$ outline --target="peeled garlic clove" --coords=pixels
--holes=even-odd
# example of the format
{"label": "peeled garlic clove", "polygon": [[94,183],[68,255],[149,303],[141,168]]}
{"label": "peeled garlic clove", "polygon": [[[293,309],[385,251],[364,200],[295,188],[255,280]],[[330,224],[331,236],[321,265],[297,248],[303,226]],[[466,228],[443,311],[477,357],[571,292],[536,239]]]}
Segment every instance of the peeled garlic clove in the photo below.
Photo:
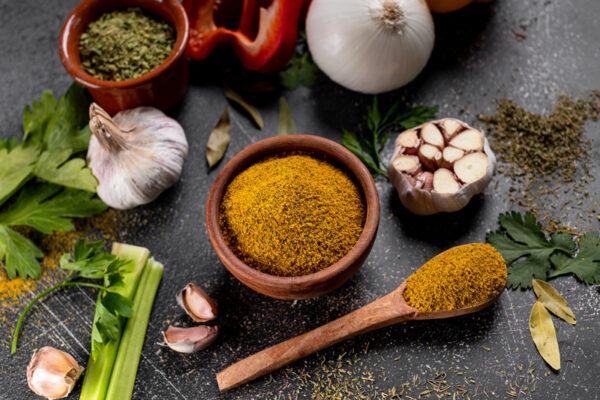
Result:
{"label": "peeled garlic clove", "polygon": [[97,194],[110,207],[118,209],[129,209],[153,201],[166,189],[173,185],[179,178],[188,149],[188,145],[183,129],[176,121],[154,107],[140,107],[119,112],[112,118],[98,104],[93,103],[90,107],[90,120],[89,125],[92,133],[87,154],[88,165],[98,181]]}
{"label": "peeled garlic clove", "polygon": [[420,133],[423,141],[440,149],[444,148],[444,139],[442,134],[440,130],[432,123],[425,123],[422,127]]}
{"label": "peeled garlic clove", "polygon": [[60,350],[47,346],[35,351],[29,364],[27,370],[27,381],[31,390],[38,395],[51,399],[66,398],[73,388],[78,378],[84,370],[71,355]]}
{"label": "peeled garlic clove", "polygon": [[192,283],[190,283],[178,293],[176,298],[178,303],[195,322],[206,322],[214,319],[217,315],[217,303],[207,295],[205,291]]}
{"label": "peeled garlic clove", "polygon": [[420,140],[417,131],[413,130],[408,130],[401,133],[398,137],[397,142],[396,142],[398,146],[402,146],[403,150],[401,150],[401,154],[413,155],[417,154],[418,149],[420,145]]}
{"label": "peeled garlic clove", "polygon": [[[409,211],[421,215],[428,215],[440,212],[455,212],[466,206],[472,197],[484,190],[491,180],[495,167],[496,159],[483,132],[474,129],[463,122],[452,118],[429,122],[409,131],[417,133],[418,150],[417,148],[418,161],[413,160],[415,156],[404,154],[405,149],[398,141],[388,169],[388,174],[391,182],[396,188],[402,203]],[[437,130],[443,137],[445,144],[441,149],[430,142],[440,143]],[[423,166],[426,171],[417,167]]]}
{"label": "peeled garlic clove", "polygon": [[195,327],[185,328],[169,326],[166,332],[163,332],[163,336],[166,344],[173,350],[183,353],[192,353],[206,348],[216,340],[219,332],[219,326],[213,326],[201,325]]}

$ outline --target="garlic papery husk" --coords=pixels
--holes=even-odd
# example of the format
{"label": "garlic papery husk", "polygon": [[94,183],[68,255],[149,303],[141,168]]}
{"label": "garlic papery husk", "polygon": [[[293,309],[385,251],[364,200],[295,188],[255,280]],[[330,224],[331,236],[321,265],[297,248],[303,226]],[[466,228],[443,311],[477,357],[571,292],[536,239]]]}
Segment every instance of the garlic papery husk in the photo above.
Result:
{"label": "garlic papery husk", "polygon": [[98,181],[97,192],[99,197],[109,206],[116,209],[128,209],[151,202],[179,179],[183,162],[187,154],[188,146],[184,131],[176,121],[154,107],[140,107],[119,112],[112,118],[97,104],[93,103],[90,107],[90,120],[89,125],[92,132],[87,155],[88,165]]}
{"label": "garlic papery husk", "polygon": [[[429,122],[401,133],[396,141],[396,147],[388,168],[389,179],[396,188],[402,204],[412,213],[420,215],[428,215],[440,212],[455,212],[465,207],[473,196],[483,191],[491,180],[496,167],[496,159],[483,132],[473,128],[462,121],[452,118]],[[412,155],[416,151],[419,157]],[[431,145],[434,141],[436,146]]]}
{"label": "garlic papery husk", "polygon": [[31,390],[38,395],[51,399],[66,398],[73,388],[78,378],[84,370],[71,355],[60,350],[47,346],[35,351],[29,364],[27,370],[27,381]]}
{"label": "garlic papery husk", "polygon": [[405,85],[414,79],[425,66],[431,54],[434,43],[434,29],[432,17],[424,0],[312,0],[306,20],[306,33],[309,50],[315,62],[324,73],[337,83],[349,89],[370,94],[375,94],[392,90]]}
{"label": "garlic papery husk", "polygon": [[176,297],[177,302],[195,322],[206,322],[215,319],[218,311],[216,302],[208,296],[206,292],[192,283],[188,283],[186,287],[179,292]]}
{"label": "garlic papery husk", "polygon": [[183,353],[192,353],[206,348],[216,340],[219,332],[219,326],[213,326],[201,325],[195,327],[185,328],[169,326],[166,332],[163,333],[164,340],[168,347],[175,351]]}

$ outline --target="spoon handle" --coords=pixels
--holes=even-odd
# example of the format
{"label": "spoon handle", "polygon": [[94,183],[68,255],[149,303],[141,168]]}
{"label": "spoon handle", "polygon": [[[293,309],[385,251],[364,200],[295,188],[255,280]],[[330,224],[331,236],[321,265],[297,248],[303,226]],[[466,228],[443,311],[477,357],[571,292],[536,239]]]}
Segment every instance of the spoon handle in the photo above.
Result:
{"label": "spoon handle", "polygon": [[416,310],[406,304],[402,296],[402,291],[398,289],[391,293],[359,309],[311,331],[263,350],[236,363],[218,373],[217,378],[219,389],[223,391],[233,388],[276,370],[292,362],[344,340],[376,329],[411,319]]}

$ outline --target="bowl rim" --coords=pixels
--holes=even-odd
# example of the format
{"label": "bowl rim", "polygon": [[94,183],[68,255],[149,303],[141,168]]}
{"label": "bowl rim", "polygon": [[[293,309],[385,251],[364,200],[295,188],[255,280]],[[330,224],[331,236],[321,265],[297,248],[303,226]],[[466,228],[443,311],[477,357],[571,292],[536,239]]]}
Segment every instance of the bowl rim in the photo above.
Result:
{"label": "bowl rim", "polygon": [[[311,135],[285,135],[264,139],[247,147],[234,156],[222,169],[215,180],[209,193],[206,211],[206,222],[210,240],[217,254],[227,269],[237,278],[235,272],[239,272],[254,282],[265,282],[268,286],[293,287],[300,287],[307,284],[312,286],[324,283],[347,270],[369,250],[374,240],[378,229],[380,209],[378,193],[372,176],[363,163],[352,153],[341,145],[333,141],[322,137]],[[223,195],[227,186],[231,180],[252,163],[269,155],[294,150],[304,150],[324,154],[344,167],[346,171],[355,179],[360,188],[365,200],[367,211],[363,229],[357,241],[347,254],[335,263],[320,271],[305,275],[297,276],[278,276],[259,271],[249,266],[239,259],[226,244],[221,232],[218,221],[218,209]],[[326,148],[333,156],[323,151],[318,146]]]}
{"label": "bowl rim", "polygon": [[[171,23],[175,30],[177,38],[172,51],[169,55],[160,65],[143,75],[139,77],[122,81],[109,81],[96,78],[87,73],[81,66],[81,61],[71,56],[68,50],[70,42],[80,39],[72,33],[73,26],[88,13],[92,7],[97,5],[105,10],[109,10],[128,7],[128,2],[124,1],[116,8],[113,2],[107,2],[103,0],[84,0],[76,6],[66,19],[59,36],[59,53],[61,61],[64,67],[74,80],[88,88],[111,88],[115,89],[137,87],[153,80],[158,77],[184,56],[189,38],[189,19],[181,3],[177,0],[150,0],[171,7],[175,12],[175,23]],[[159,16],[170,22],[163,14]],[[137,6],[147,11],[142,4]],[[184,29],[177,29],[181,25]]]}

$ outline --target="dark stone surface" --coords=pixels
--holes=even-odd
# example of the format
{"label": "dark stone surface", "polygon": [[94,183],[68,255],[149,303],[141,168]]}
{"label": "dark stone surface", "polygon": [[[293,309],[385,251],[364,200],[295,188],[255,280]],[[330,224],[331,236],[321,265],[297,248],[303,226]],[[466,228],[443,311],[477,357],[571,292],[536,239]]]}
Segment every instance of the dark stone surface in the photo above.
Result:
{"label": "dark stone surface", "polygon": [[[136,382],[134,399],[241,399],[310,398],[311,392],[303,388],[298,395],[299,381],[289,372],[280,371],[225,394],[219,394],[214,374],[239,359],[332,320],[390,292],[428,258],[456,244],[483,241],[487,230],[496,229],[497,214],[515,207],[505,196],[509,182],[499,174],[487,190],[459,213],[420,218],[403,211],[393,187],[382,178],[377,181],[382,209],[379,233],[369,260],[349,283],[328,295],[312,300],[291,302],[276,300],[255,293],[238,282],[223,267],[209,243],[204,217],[208,191],[222,164],[209,173],[203,156],[207,138],[226,104],[218,77],[202,64],[194,64],[192,83],[182,103],[170,113],[184,126],[191,147],[181,181],[152,204],[135,211],[146,222],[123,234],[129,241],[146,247],[167,266],[151,317]],[[405,88],[379,97],[384,106],[397,99],[408,104],[440,105],[439,116],[457,116],[469,123],[476,123],[476,113],[494,111],[494,99],[504,95],[537,112],[550,111],[559,92],[576,96],[589,89],[600,89],[599,2],[595,0],[557,1],[497,0],[491,5],[474,5],[451,15],[436,17],[437,42],[430,64],[417,80]],[[376,331],[332,348],[293,365],[295,373],[312,373],[322,359],[333,360],[345,352],[356,352],[359,363],[346,367],[360,379],[366,369],[378,374],[384,366],[387,378],[376,381],[380,388],[396,387],[418,375],[424,379],[432,376],[431,370],[446,371],[449,382],[466,384],[471,398],[508,398],[509,382],[523,382],[532,367],[537,378],[536,391],[519,394],[522,399],[597,399],[600,374],[600,350],[598,346],[600,292],[569,277],[552,282],[568,300],[578,318],[576,327],[555,319],[563,363],[560,373],[551,373],[532,345],[527,323],[535,297],[531,291],[506,291],[498,304],[478,314],[452,320],[404,324]],[[61,95],[72,81],[59,62],[56,42],[62,23],[77,1],[5,1],[0,1],[0,129],[2,137],[22,134],[22,109],[46,89]],[[13,320],[1,320],[0,377],[0,399],[36,398],[27,388],[25,371],[32,349],[48,344],[67,350],[84,364],[88,353],[94,294],[84,290],[70,290],[47,299],[26,321],[18,354],[9,356],[8,342]],[[347,91],[322,76],[316,89],[301,88],[285,93],[299,131],[341,140],[340,127],[355,128],[363,124],[364,109],[372,98]],[[193,355],[179,355],[162,346],[161,332],[171,323],[191,324],[175,303],[175,292],[190,281],[200,285],[219,302],[222,334],[213,347]],[[251,143],[275,134],[277,123],[277,95],[259,101],[266,129],[259,131],[237,107],[232,113],[232,143],[226,152],[226,160]],[[598,167],[599,123],[588,123],[586,133],[594,145],[593,167]],[[565,209],[563,221],[575,225],[578,212]],[[589,189],[592,201],[600,197],[598,180]],[[598,220],[587,227],[598,230]],[[472,377],[477,384],[463,382]]]}

